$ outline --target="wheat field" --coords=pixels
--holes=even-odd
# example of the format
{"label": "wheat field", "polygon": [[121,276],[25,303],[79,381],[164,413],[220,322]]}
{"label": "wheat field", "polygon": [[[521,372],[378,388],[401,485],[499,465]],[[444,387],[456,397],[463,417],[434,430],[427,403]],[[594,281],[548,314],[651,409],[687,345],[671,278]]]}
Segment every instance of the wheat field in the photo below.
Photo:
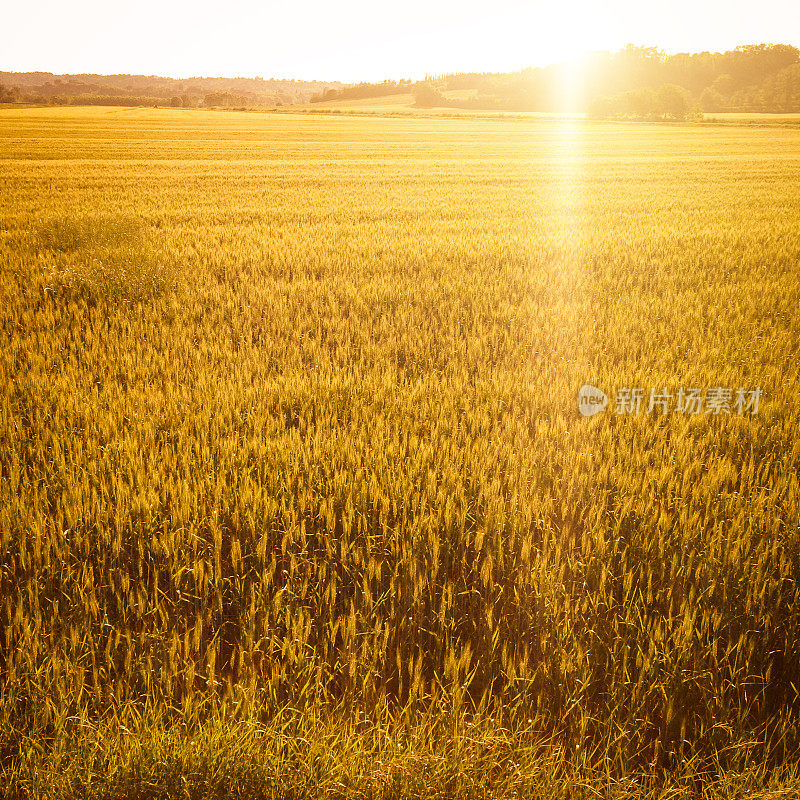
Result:
{"label": "wheat field", "polygon": [[[634,124],[517,118],[243,113],[129,109],[9,108],[0,111],[0,393],[0,775],[10,797],[496,797],[697,796],[763,796],[773,787],[796,786],[800,699],[800,370],[800,129],[792,127]],[[760,387],[758,414],[578,414],[577,391],[585,383],[604,388]]]}

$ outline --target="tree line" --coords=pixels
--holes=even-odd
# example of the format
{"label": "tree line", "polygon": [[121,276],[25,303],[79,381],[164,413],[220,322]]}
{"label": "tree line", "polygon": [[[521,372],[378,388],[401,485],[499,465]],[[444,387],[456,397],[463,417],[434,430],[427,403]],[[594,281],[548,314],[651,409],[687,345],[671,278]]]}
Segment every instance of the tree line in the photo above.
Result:
{"label": "tree line", "polygon": [[361,82],[357,84],[340,87],[329,87],[310,98],[312,103],[340,100],[365,99],[374,97],[408,93],[413,87],[412,81],[403,79],[398,81],[388,80],[376,83]]}
{"label": "tree line", "polygon": [[[513,111],[588,112],[593,116],[684,119],[697,112],[800,112],[800,51],[791,45],[745,45],[724,53],[667,54],[655,48],[629,46],[616,53],[593,53],[578,71],[562,64],[505,74],[478,73],[446,75],[431,78],[412,87],[419,107],[446,106]],[[459,90],[459,97],[447,96],[453,90]],[[464,90],[471,92],[464,98]]]}
{"label": "tree line", "polygon": [[359,99],[410,93],[419,107],[443,106],[507,111],[586,112],[595,117],[654,118],[685,119],[700,112],[800,112],[800,51],[791,45],[745,45],[723,53],[668,54],[656,48],[629,45],[616,53],[592,53],[579,71],[563,64],[506,73],[459,73],[431,76],[422,81],[401,80],[345,85],[333,82],[280,80],[256,78],[198,78],[182,79],[129,75],[85,75],[57,76],[50,73],[0,73],[0,102],[117,105],[157,105],[179,107],[257,107]]}
{"label": "tree line", "polygon": [[45,72],[18,73],[12,72],[0,72],[0,103],[19,102],[42,104],[199,107],[242,107],[284,105],[308,102],[311,97],[328,88],[339,88],[341,84],[333,82],[253,78],[225,78],[201,77],[182,79],[137,75],[56,75]]}

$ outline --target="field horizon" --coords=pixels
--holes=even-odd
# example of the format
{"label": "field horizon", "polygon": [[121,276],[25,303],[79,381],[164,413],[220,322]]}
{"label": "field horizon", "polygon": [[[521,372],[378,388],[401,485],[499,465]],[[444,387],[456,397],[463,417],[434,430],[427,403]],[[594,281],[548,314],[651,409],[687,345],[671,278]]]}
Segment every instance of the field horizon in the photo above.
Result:
{"label": "field horizon", "polygon": [[166,77],[162,75],[29,72],[0,71],[0,103],[45,105],[257,109],[314,105],[331,108],[410,109],[449,109],[462,111],[547,114],[585,114],[596,119],[672,120],[702,119],[704,114],[800,114],[800,49],[790,44],[750,42],[720,52],[668,50],[629,43],[614,49],[565,47],[551,62],[504,71],[426,70],[425,75],[375,81],[361,79],[352,83],[252,77]]}

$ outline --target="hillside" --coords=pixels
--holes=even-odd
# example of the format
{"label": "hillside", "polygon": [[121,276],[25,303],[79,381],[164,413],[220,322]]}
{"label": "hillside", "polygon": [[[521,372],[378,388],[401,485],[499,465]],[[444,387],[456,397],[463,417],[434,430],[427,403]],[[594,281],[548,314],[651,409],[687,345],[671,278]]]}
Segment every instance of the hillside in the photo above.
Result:
{"label": "hillside", "polygon": [[48,72],[0,72],[0,100],[56,104],[116,105],[171,105],[181,107],[213,106],[230,107],[287,105],[307,102],[314,95],[329,89],[340,88],[341,84],[334,82],[287,80],[282,79],[201,77],[179,79],[157,76],[133,75],[100,75],[96,74],[58,75]]}

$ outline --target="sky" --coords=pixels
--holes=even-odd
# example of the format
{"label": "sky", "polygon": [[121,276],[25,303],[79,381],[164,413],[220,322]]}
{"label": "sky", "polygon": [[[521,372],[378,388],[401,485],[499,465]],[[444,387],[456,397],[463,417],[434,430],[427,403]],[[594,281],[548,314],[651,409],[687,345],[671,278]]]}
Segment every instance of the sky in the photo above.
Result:
{"label": "sky", "polygon": [[401,3],[360,0],[293,0],[228,0],[224,3],[208,0],[140,0],[113,4],[103,0],[18,0],[3,7],[4,32],[0,44],[0,70],[114,74],[153,74],[177,77],[208,76],[254,76],[350,82],[407,78],[461,71],[502,72],[570,60],[590,50],[617,50],[629,43],[656,47],[671,52],[721,51],[752,43],[784,43],[800,46],[800,7],[797,0],[646,0],[561,0],[552,3],[535,0],[407,0]]}

